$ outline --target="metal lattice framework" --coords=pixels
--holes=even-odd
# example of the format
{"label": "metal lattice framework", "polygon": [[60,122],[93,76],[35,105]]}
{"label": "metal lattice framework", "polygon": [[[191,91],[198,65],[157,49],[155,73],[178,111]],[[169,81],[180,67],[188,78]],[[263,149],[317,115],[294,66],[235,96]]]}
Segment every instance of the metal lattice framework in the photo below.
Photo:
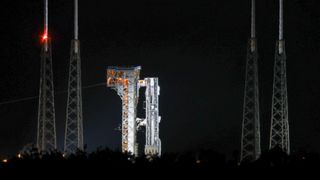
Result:
{"label": "metal lattice framework", "polygon": [[40,83],[39,94],[38,122],[37,135],[37,147],[39,151],[50,151],[56,149],[56,133],[55,118],[54,95],[53,75],[52,66],[52,59],[51,42],[47,35],[48,31],[48,0],[45,0],[45,34],[43,40],[41,55]]}
{"label": "metal lattice framework", "polygon": [[289,133],[288,110],[288,101],[287,88],[286,61],[285,42],[283,38],[283,0],[279,0],[280,7],[279,26],[279,39],[276,44],[274,70],[273,90],[272,103],[271,128],[270,133],[270,142],[269,147],[270,149],[278,146],[284,150],[288,154],[290,154],[290,142]]}
{"label": "metal lattice framework", "polygon": [[[270,142],[269,147],[270,149],[276,146],[279,146],[285,151],[289,154],[290,152],[289,126],[288,117],[288,102],[287,91],[286,68],[286,56],[284,48],[285,44],[284,40],[279,40],[277,44],[274,67],[273,93],[272,100],[272,112],[271,123]],[[281,45],[284,50],[280,50]]]}
{"label": "metal lattice framework", "polygon": [[244,95],[243,114],[242,128],[241,149],[240,160],[241,162],[246,161],[251,161],[255,160],[259,157],[261,153],[260,140],[260,126],[259,103],[259,97],[258,66],[258,62],[257,42],[255,36],[255,0],[252,0],[252,13],[251,34],[251,38],[249,39],[248,46],[246,66],[245,87]]}
{"label": "metal lattice framework", "polygon": [[48,151],[56,149],[56,135],[55,118],[54,95],[53,74],[52,67],[52,63],[51,46],[49,41],[46,46],[48,50],[44,47],[42,48],[41,59],[41,68],[39,97],[38,120],[37,146],[40,151]]}
{"label": "metal lattice framework", "polygon": [[159,124],[161,120],[161,118],[159,115],[159,102],[160,88],[158,84],[158,78],[144,78],[146,79],[140,81],[140,87],[146,87],[145,92],[145,118],[142,124],[145,126],[146,130],[145,154],[153,156],[156,155],[160,156],[161,154],[161,141],[159,135]]}
{"label": "metal lattice framework", "polygon": [[116,67],[108,67],[107,72],[107,86],[112,88],[117,91],[118,95],[121,97],[122,101],[122,152],[128,152],[136,155],[137,153],[136,135],[137,127],[137,116],[136,118],[139,92],[138,82],[140,73],[141,66],[124,68]]}
{"label": "metal lattice framework", "polygon": [[67,107],[67,111],[65,131],[64,148],[65,153],[74,153],[78,150],[83,150],[83,125],[82,102],[82,94],[81,73],[81,69],[80,46],[80,42],[78,39],[78,30],[77,26],[78,22],[78,2],[79,1],[75,0],[75,37],[73,41],[72,39],[71,45],[70,60],[69,71],[68,92]]}
{"label": "metal lattice framework", "polygon": [[259,157],[261,152],[260,143],[260,124],[259,105],[259,101],[258,70],[257,59],[258,55],[256,50],[253,52],[250,51],[250,43],[256,43],[256,39],[251,39],[249,45],[247,57],[246,70],[245,92],[244,94],[243,117],[242,128],[241,151],[240,161],[250,161],[255,160]]}

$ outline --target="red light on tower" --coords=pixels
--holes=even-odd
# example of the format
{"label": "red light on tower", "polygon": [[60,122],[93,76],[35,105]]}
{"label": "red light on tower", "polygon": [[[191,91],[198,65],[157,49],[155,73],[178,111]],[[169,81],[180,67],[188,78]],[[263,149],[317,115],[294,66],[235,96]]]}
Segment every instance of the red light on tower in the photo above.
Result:
{"label": "red light on tower", "polygon": [[43,33],[42,40],[43,41],[47,41],[48,39],[48,34],[46,32],[44,35]]}
{"label": "red light on tower", "polygon": [[49,36],[47,31],[45,31],[43,35],[41,37],[41,44],[43,44],[45,49],[43,50],[47,51],[48,50],[48,46]]}

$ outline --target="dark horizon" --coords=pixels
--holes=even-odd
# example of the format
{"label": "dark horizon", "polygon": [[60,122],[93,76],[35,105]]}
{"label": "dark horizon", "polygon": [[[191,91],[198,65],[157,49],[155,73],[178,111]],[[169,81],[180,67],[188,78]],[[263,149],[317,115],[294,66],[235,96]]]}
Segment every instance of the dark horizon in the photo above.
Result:
{"label": "dark horizon", "polygon": [[[79,38],[81,43],[82,77],[83,86],[105,82],[105,73],[107,66],[142,66],[141,77],[159,77],[160,91],[160,114],[162,118],[160,125],[160,134],[163,152],[178,152],[209,148],[230,155],[235,150],[240,150],[242,112],[247,41],[250,37],[250,0],[243,1],[235,0],[199,0],[180,1],[176,0],[147,0],[110,2],[94,0],[90,1],[79,1]],[[284,0],[284,36],[286,43],[290,134],[292,152],[302,149],[320,153],[320,146],[318,142],[320,138],[320,85],[320,60],[320,38],[318,30],[320,26],[320,13],[318,9],[320,2],[316,0]],[[0,74],[2,79],[0,85],[0,102],[38,95],[40,66],[40,39],[43,32],[43,2],[39,0],[18,1],[14,0],[4,0],[0,9],[2,26],[0,33],[1,44],[0,53]],[[120,150],[121,140],[120,133],[115,130],[121,122],[121,101],[116,93],[105,85],[83,90],[84,140],[90,152],[100,146]],[[261,126],[261,145],[263,151],[268,149],[270,125],[273,67],[276,40],[278,35],[278,1],[263,0],[256,3],[257,17],[256,35],[258,40]],[[0,154],[13,154],[20,150],[26,143],[35,143],[36,133],[38,99],[0,106]],[[54,0],[49,2],[49,33],[52,39],[54,84],[56,92],[66,90],[71,39],[73,38],[73,1]],[[63,149],[66,94],[57,94],[55,99],[58,149]],[[139,104],[138,116],[145,117]],[[145,136],[140,132],[139,137]]]}

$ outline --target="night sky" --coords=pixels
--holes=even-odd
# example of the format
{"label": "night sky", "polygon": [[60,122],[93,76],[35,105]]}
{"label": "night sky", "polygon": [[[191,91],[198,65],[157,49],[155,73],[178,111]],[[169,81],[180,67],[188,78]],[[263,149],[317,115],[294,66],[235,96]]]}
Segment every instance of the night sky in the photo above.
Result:
{"label": "night sky", "polygon": [[[191,1],[165,0],[120,0],[114,1],[92,0],[79,0],[79,36],[81,43],[82,73],[83,86],[105,82],[105,71],[108,65],[123,66],[142,65],[141,77],[158,77],[161,88],[160,97],[160,114],[162,118],[160,126],[160,134],[163,152],[180,152],[197,150],[201,148],[210,148],[229,155],[240,147],[244,79],[247,42],[250,35],[250,0],[195,0]],[[286,42],[290,133],[292,151],[304,150],[320,152],[320,70],[320,4],[319,0],[284,0],[285,35]],[[0,9],[0,101],[3,102],[38,95],[40,67],[40,37],[43,31],[43,0],[3,0]],[[99,146],[120,149],[121,141],[121,133],[115,130],[121,122],[121,101],[115,91],[103,85],[83,90],[84,140],[90,152]],[[257,0],[257,31],[259,58],[259,66],[262,150],[268,149],[272,89],[274,53],[278,30],[278,0]],[[12,154],[22,149],[24,145],[36,142],[36,133],[38,100],[34,99],[15,103],[0,105],[0,154]],[[62,91],[67,89],[68,64],[71,40],[73,36],[73,1],[59,0],[49,0],[49,29],[53,45],[53,64],[55,91]],[[63,149],[64,127],[67,93],[58,93],[55,99],[58,148]],[[141,104],[138,111],[139,117],[145,117]],[[139,139],[140,146],[145,139]],[[139,137],[145,134],[141,131]]]}

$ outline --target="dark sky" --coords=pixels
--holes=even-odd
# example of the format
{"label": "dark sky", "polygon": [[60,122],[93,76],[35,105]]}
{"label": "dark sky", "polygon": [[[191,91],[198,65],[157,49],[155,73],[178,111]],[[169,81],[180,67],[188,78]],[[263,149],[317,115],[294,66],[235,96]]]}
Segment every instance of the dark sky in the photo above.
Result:
{"label": "dark sky", "polygon": [[[161,89],[160,102],[160,113],[162,117],[160,132],[164,152],[175,152],[211,148],[227,154],[240,148],[245,62],[247,42],[250,32],[250,0],[195,0],[191,1],[165,0],[123,0],[111,1],[95,0],[85,1],[80,0],[79,18],[83,82],[83,86],[105,82],[105,68],[110,65],[126,66],[135,65],[142,65],[141,77],[159,77]],[[320,152],[320,101],[320,52],[320,4],[319,0],[285,0],[285,35],[286,42],[289,103],[289,117],[292,151],[302,149]],[[38,95],[40,63],[40,38],[43,28],[43,0],[3,0],[0,9],[0,102]],[[93,150],[99,146],[107,146],[113,149],[119,149],[121,141],[120,132],[114,130],[121,122],[121,101],[116,92],[103,86],[83,90],[84,138],[89,150]],[[277,35],[278,0],[257,0],[257,32],[259,55],[262,149],[268,148],[274,52]],[[37,112],[38,100],[27,101],[0,106],[0,154],[13,153],[21,149],[25,144],[35,142],[36,134]],[[73,1],[59,0],[49,0],[49,29],[53,42],[53,63],[55,91],[67,90],[67,75],[70,46],[73,33]],[[66,94],[58,94],[55,99],[56,107],[56,115],[59,149],[62,149],[66,103]],[[143,111],[139,109],[139,116],[144,117]]]}

